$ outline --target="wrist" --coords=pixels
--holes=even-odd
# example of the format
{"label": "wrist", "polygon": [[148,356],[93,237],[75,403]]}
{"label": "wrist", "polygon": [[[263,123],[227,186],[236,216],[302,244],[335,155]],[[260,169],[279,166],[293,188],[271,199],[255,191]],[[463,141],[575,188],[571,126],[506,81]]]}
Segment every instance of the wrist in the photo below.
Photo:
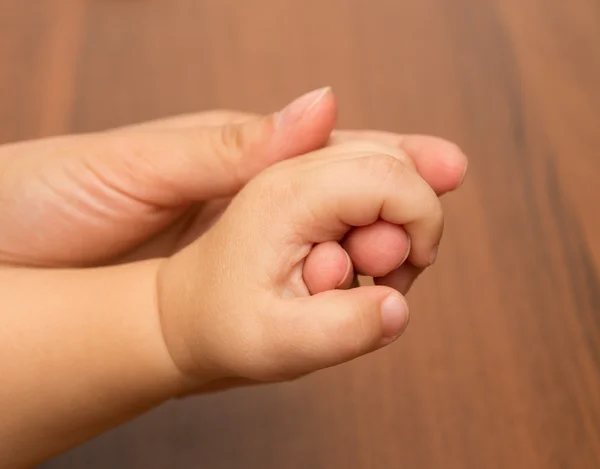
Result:
{"label": "wrist", "polygon": [[154,259],[143,263],[144,270],[141,276],[142,282],[140,294],[146,303],[145,309],[148,313],[148,317],[150,330],[155,331],[152,350],[157,366],[156,374],[162,377],[161,381],[166,383],[169,390],[169,398],[174,398],[189,393],[198,386],[197,378],[182,368],[173,349],[172,340],[168,340],[167,327],[161,306],[159,280],[162,267],[167,259]]}
{"label": "wrist", "polygon": [[155,313],[160,326],[164,348],[170,359],[173,366],[178,372],[183,386],[179,395],[185,395],[196,392],[200,392],[212,382],[225,377],[214,364],[210,358],[201,338],[206,331],[198,331],[197,327],[199,316],[207,305],[207,296],[201,291],[205,285],[197,267],[192,271],[185,270],[189,267],[180,256],[176,255],[171,258],[161,260],[156,266],[155,281]]}

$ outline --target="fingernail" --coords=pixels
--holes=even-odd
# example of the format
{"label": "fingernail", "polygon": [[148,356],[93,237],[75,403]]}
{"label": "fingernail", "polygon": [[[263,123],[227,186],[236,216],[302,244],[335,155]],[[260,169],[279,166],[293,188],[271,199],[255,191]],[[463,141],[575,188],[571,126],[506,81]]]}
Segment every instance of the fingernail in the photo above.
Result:
{"label": "fingernail", "polygon": [[460,181],[458,186],[459,188],[463,185],[467,174],[468,168],[468,162],[466,166],[465,164],[465,168],[464,170]]}
{"label": "fingernail", "polygon": [[411,248],[411,241],[410,237],[406,239],[408,239],[407,248],[403,259],[402,260],[393,270],[395,270],[402,266],[407,260],[410,254]]}
{"label": "fingernail", "polygon": [[431,254],[430,261],[430,265],[434,264],[437,258],[439,250],[439,245],[438,245],[436,246],[435,246]]}
{"label": "fingernail", "polygon": [[276,128],[279,128],[292,125],[296,123],[313,108],[331,91],[331,87],[325,87],[310,92],[296,99],[277,114],[275,122]]}
{"label": "fingernail", "polygon": [[395,293],[391,293],[381,304],[381,310],[383,329],[383,337],[387,339],[393,338],[399,335],[407,327],[409,316],[407,304],[401,296]]}
{"label": "fingernail", "polygon": [[346,253],[347,261],[347,265],[345,273],[340,283],[335,287],[338,288],[345,286],[350,281],[349,276],[353,266],[351,259],[347,252],[344,250],[345,255]]}

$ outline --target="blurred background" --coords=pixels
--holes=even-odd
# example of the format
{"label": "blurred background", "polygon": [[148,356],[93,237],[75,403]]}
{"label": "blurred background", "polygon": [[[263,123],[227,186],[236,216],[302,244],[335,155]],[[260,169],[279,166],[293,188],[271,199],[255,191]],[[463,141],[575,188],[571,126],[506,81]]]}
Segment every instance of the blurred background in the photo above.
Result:
{"label": "blurred background", "polygon": [[76,468],[437,468],[600,468],[600,209],[600,3],[596,0],[287,0],[21,0],[0,0],[0,143],[68,132],[92,131],[178,113],[218,108],[265,112],[275,110],[304,91],[331,84],[341,103],[339,126],[434,134],[456,141],[470,157],[470,172],[463,190],[444,199],[448,225],[438,264],[425,275],[409,297],[413,314],[410,328],[397,345],[352,363],[289,384],[241,390],[171,403],[43,465],[43,469]]}

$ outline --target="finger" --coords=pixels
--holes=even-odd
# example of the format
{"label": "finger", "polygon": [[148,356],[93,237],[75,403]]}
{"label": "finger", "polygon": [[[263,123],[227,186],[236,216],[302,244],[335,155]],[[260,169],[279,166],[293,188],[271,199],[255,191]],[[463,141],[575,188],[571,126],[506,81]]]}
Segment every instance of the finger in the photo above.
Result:
{"label": "finger", "polygon": [[[331,155],[332,150],[322,150],[322,159],[300,157],[291,165],[282,165],[256,179],[256,184],[267,178],[271,196],[278,201],[267,215],[288,226],[294,226],[299,239],[306,243],[317,243],[341,239],[352,227],[371,225],[380,218],[393,224],[404,226],[411,240],[410,262],[422,267],[429,266],[440,240],[443,228],[443,215],[439,199],[426,182],[413,170],[392,154],[373,153],[369,147],[361,154],[359,145],[337,147]],[[346,155],[345,159],[339,155]]]}
{"label": "finger", "polygon": [[217,197],[232,195],[257,173],[278,161],[304,153],[325,144],[334,126],[336,115],[336,102],[331,90],[327,88],[309,93],[296,100],[280,112],[266,117],[255,118],[239,123],[230,123],[225,125],[157,132],[147,130],[107,133],[96,135],[101,150],[86,155],[86,166],[111,186],[135,199],[163,207],[179,206],[185,203]]}
{"label": "finger", "polygon": [[145,122],[133,124],[115,129],[112,131],[130,131],[151,130],[160,131],[167,130],[188,129],[197,127],[216,126],[221,126],[233,123],[238,123],[259,118],[258,114],[227,110],[212,110],[203,112],[186,114],[164,118],[161,118]]}
{"label": "finger", "polygon": [[373,140],[359,140],[331,146],[307,153],[300,158],[295,158],[285,163],[289,167],[294,166],[298,168],[305,167],[318,167],[331,162],[344,160],[359,159],[369,155],[384,155],[395,158],[408,168],[416,170],[414,163],[407,153],[400,148]]}
{"label": "finger", "polygon": [[352,262],[347,252],[337,242],[331,241],[315,245],[305,260],[303,268],[303,278],[306,286],[312,295],[334,289],[345,289],[349,287],[354,277],[354,271]]}
{"label": "finger", "polygon": [[282,342],[273,344],[273,350],[279,350],[272,369],[282,369],[286,375],[298,375],[343,363],[387,345],[400,336],[407,326],[409,318],[408,308],[403,298],[395,291],[385,287],[375,286],[343,291],[339,290],[331,291],[309,297],[286,300],[286,305],[272,320],[272,326],[280,333],[271,335]]}
{"label": "finger", "polygon": [[373,140],[403,149],[413,161],[419,173],[438,195],[457,189],[462,184],[468,165],[467,158],[458,146],[443,139],[429,136],[413,135],[400,135],[386,132],[370,131],[335,131],[329,143],[336,144],[359,140]]}
{"label": "finger", "polygon": [[395,289],[404,295],[407,294],[418,277],[423,273],[425,269],[412,265],[414,264],[406,263],[382,277],[374,279],[375,284],[380,285],[387,286]]}
{"label": "finger", "polygon": [[[388,132],[353,130],[336,130],[332,134],[328,145],[335,145],[351,141],[362,140],[371,140],[401,148],[409,155],[421,175],[439,195],[455,190],[463,183],[468,164],[467,158],[462,151],[456,144],[440,138],[422,135],[402,135]],[[216,126],[242,122],[258,118],[256,114],[225,110],[215,110],[160,119],[124,127],[115,130],[168,130],[210,126]]]}
{"label": "finger", "polygon": [[400,226],[382,220],[378,220],[369,226],[355,228],[350,231],[342,243],[343,248],[347,251],[358,274],[374,277],[382,277],[396,269],[407,259],[410,251],[410,240],[405,230]]}
{"label": "finger", "polygon": [[[420,174],[432,187],[438,195],[442,195],[461,186],[467,170],[468,162],[467,157],[457,145],[449,141],[436,137],[421,135],[404,135],[381,131],[345,130],[336,130],[332,134],[328,145],[335,145],[351,141],[362,140],[370,140],[398,147],[404,150],[412,160]],[[161,119],[124,127],[116,130],[165,130],[224,125],[231,123],[237,123],[258,118],[256,114],[225,110],[216,110]]]}

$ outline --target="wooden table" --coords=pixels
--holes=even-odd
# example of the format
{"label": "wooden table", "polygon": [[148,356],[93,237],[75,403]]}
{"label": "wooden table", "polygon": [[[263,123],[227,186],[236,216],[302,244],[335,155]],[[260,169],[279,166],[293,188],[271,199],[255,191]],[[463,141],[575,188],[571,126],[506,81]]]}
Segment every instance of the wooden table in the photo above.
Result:
{"label": "wooden table", "polygon": [[165,115],[219,107],[259,111],[273,110],[297,94],[321,85],[332,85],[341,102],[340,126],[437,134],[457,141],[471,157],[470,175],[462,192],[446,198],[447,230],[438,265],[424,277],[410,296],[414,320],[404,339],[387,350],[291,384],[244,390],[172,403],[48,463],[43,468],[379,468],[600,468],[600,191],[600,3],[596,0],[304,0],[290,1],[268,0],[80,0],[30,1],[0,0],[0,142],[66,132],[95,130]]}

